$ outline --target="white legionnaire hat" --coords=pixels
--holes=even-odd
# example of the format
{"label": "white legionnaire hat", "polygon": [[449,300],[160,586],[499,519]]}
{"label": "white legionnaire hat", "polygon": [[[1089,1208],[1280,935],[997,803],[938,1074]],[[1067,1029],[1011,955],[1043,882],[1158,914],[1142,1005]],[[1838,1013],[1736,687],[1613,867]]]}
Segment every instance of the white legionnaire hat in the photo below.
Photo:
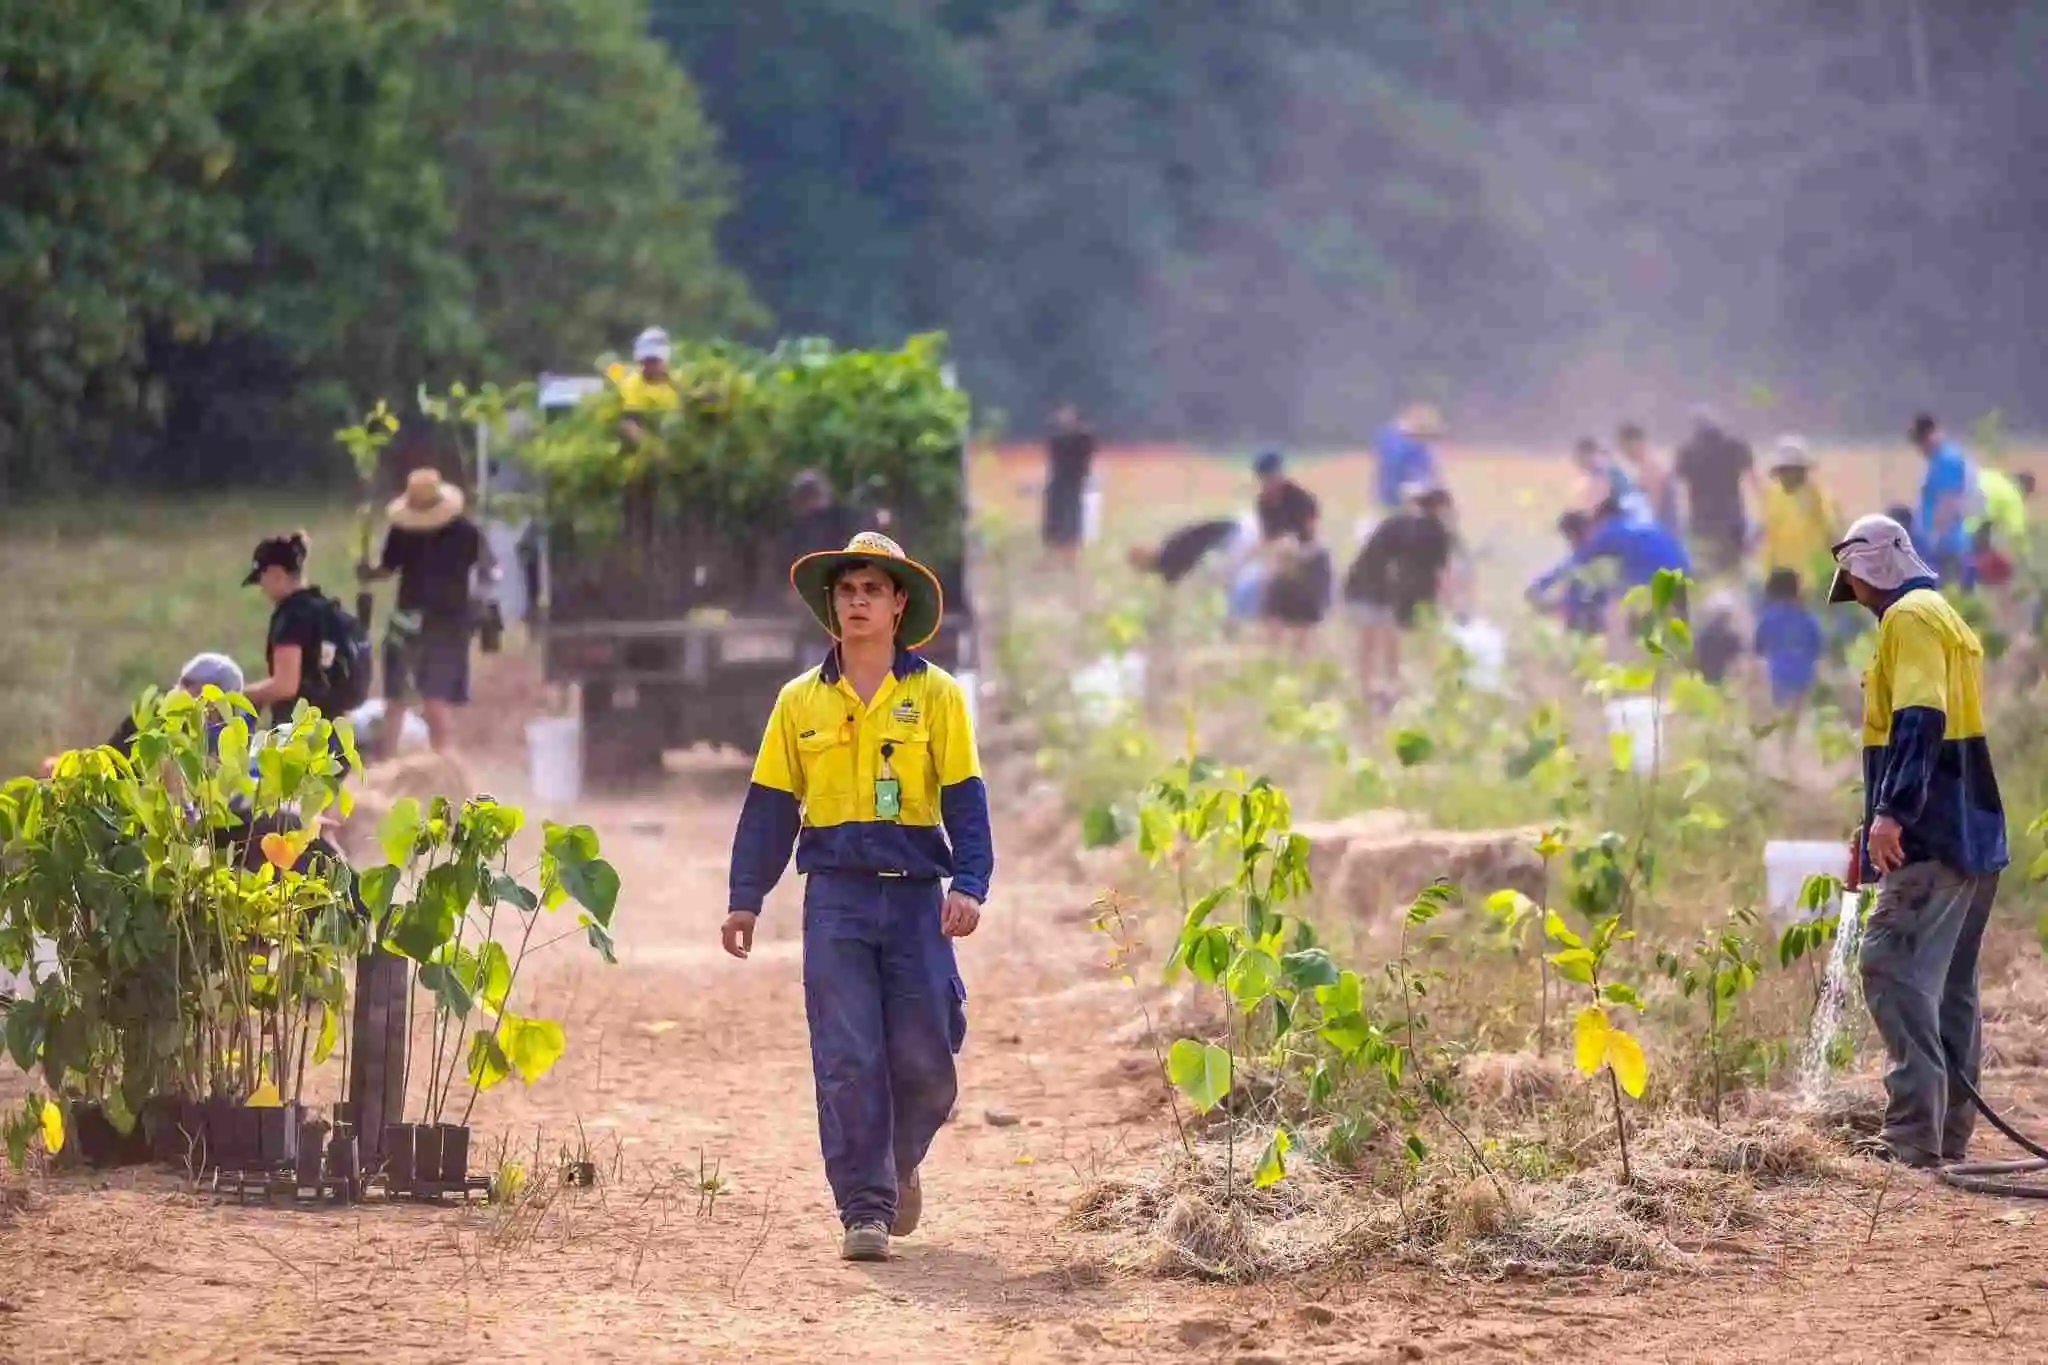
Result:
{"label": "white legionnaire hat", "polygon": [[1938,577],[1914,549],[1908,532],[1899,522],[1878,513],[1860,517],[1831,549],[1837,566],[1828,597],[1829,604],[1855,600],[1849,579],[1853,577],[1881,591],[1890,591],[1915,578],[1934,579]]}
{"label": "white legionnaire hat", "polygon": [[636,363],[649,359],[657,359],[665,363],[671,358],[671,343],[666,331],[658,327],[650,327],[643,331],[635,340],[633,348],[633,358]]}

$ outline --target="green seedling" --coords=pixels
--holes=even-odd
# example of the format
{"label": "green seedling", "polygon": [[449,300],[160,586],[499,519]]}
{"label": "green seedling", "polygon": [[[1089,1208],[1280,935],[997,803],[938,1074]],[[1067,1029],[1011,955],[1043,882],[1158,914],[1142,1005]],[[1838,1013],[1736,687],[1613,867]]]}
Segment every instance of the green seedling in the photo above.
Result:
{"label": "green seedling", "polygon": [[1749,936],[1757,924],[1756,915],[1746,908],[1734,911],[1723,928],[1699,936],[1684,955],[1661,949],[1656,958],[1659,969],[1680,988],[1685,999],[1702,996],[1706,1004],[1705,1029],[1710,1071],[1710,1118],[1718,1128],[1722,1120],[1723,1071],[1722,1060],[1724,1034],[1738,998],[1754,985],[1761,967]]}
{"label": "green seedling", "polygon": [[1611,1009],[1641,1009],[1641,1001],[1634,989],[1623,983],[1602,983],[1600,970],[1613,943],[1632,937],[1632,931],[1621,928],[1619,915],[1606,915],[1595,922],[1590,937],[1583,938],[1568,928],[1554,912],[1545,919],[1546,936],[1560,947],[1548,959],[1561,978],[1587,987],[1591,1000],[1576,1013],[1574,1024],[1574,1061],[1581,1073],[1591,1077],[1604,1071],[1608,1077],[1615,1129],[1620,1150],[1623,1184],[1632,1184],[1633,1178],[1621,1094],[1640,1099],[1646,1086],[1647,1070],[1643,1049],[1636,1038],[1616,1025]]}

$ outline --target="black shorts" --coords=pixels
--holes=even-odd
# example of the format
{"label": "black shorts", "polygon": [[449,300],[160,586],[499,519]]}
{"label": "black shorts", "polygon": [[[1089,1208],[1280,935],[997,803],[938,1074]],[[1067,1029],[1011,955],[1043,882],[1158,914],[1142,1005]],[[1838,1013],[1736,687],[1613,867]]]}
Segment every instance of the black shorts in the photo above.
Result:
{"label": "black shorts", "polygon": [[1042,541],[1047,547],[1072,547],[1081,541],[1083,528],[1083,487],[1079,484],[1056,480],[1047,485],[1044,496],[1042,531]]}
{"label": "black shorts", "polygon": [[418,699],[465,706],[470,698],[470,659],[471,631],[466,623],[427,621],[415,636],[386,635],[384,651],[386,700],[401,704]]}

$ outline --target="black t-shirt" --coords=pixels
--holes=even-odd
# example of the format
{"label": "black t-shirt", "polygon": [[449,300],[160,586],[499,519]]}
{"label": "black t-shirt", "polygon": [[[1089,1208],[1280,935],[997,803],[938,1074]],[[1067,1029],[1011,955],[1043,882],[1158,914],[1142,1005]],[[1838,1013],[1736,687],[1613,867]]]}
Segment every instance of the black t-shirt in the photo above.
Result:
{"label": "black t-shirt", "polygon": [[124,718],[104,746],[132,755],[133,747],[140,735],[134,717],[131,715]]}
{"label": "black t-shirt", "polygon": [[1411,621],[1419,605],[1434,601],[1453,546],[1449,529],[1435,517],[1413,513],[1400,513],[1385,520],[1373,531],[1347,572],[1344,588],[1345,600],[1391,609],[1403,623]]}
{"label": "black t-shirt", "polygon": [[481,558],[482,543],[479,531],[466,517],[457,517],[445,526],[429,531],[391,527],[382,550],[381,568],[398,573],[397,610],[417,613],[434,624],[467,626],[470,616],[470,573]]}
{"label": "black t-shirt", "polygon": [[1687,486],[1694,528],[1725,530],[1739,528],[1743,520],[1742,482],[1754,467],[1754,455],[1749,445],[1716,429],[1701,430],[1678,452],[1677,473]]}
{"label": "black t-shirt", "polygon": [[1315,625],[1325,617],[1331,595],[1333,568],[1328,551],[1319,544],[1306,548],[1297,559],[1275,573],[1266,586],[1263,604],[1264,615],[1269,619],[1292,625]]}
{"label": "black t-shirt", "polygon": [[1060,432],[1052,436],[1048,444],[1049,482],[1065,486],[1078,485],[1085,482],[1091,471],[1096,445],[1094,435],[1086,429]]}
{"label": "black t-shirt", "polygon": [[1189,575],[1209,553],[1230,541],[1236,533],[1238,523],[1228,520],[1212,520],[1193,524],[1177,530],[1160,545],[1153,569],[1169,584],[1176,584]]}
{"label": "black t-shirt", "polygon": [[1285,480],[1270,490],[1262,490],[1257,503],[1257,511],[1262,539],[1268,541],[1291,535],[1307,537],[1319,514],[1318,500],[1305,489],[1291,480]]}
{"label": "black t-shirt", "polygon": [[300,651],[300,682],[296,695],[274,701],[270,707],[272,724],[288,723],[298,700],[303,699],[327,713],[328,707],[324,682],[323,655],[324,627],[329,611],[325,594],[316,586],[302,588],[277,603],[271,619],[265,649],[266,671],[275,674],[275,651],[281,646],[297,646]]}

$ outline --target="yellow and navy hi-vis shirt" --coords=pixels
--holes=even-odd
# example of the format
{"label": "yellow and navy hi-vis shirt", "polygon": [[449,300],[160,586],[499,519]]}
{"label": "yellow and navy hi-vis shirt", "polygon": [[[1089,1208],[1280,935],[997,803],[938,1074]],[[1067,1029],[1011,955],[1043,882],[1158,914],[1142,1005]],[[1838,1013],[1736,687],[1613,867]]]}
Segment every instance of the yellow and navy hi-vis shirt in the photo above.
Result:
{"label": "yellow and navy hi-vis shirt", "polygon": [[673,411],[680,407],[680,396],[673,382],[667,378],[650,383],[639,370],[614,372],[613,380],[620,397],[623,411],[628,414]]}
{"label": "yellow and navy hi-vis shirt", "polygon": [[[909,650],[899,649],[890,675],[865,705],[840,672],[837,654],[783,687],[766,728],[734,839],[730,873],[729,908],[756,911],[784,872],[794,843],[798,872],[894,873],[916,878],[951,878],[954,889],[985,901],[993,871],[993,848],[986,792],[963,690],[952,677]],[[895,817],[878,814],[876,798],[885,763],[900,790]]]}
{"label": "yellow and navy hi-vis shirt", "polygon": [[[1891,816],[1903,829],[1902,844],[1908,861],[1938,861],[1968,875],[1996,871],[2008,863],[2005,818],[1985,734],[1983,703],[1983,650],[1977,636],[1927,578],[1907,582],[1881,615],[1875,659],[1864,680],[1863,761],[1865,784],[1865,830],[1877,815]],[[1876,870],[1868,864],[1866,842],[1865,875],[1874,879]]]}

